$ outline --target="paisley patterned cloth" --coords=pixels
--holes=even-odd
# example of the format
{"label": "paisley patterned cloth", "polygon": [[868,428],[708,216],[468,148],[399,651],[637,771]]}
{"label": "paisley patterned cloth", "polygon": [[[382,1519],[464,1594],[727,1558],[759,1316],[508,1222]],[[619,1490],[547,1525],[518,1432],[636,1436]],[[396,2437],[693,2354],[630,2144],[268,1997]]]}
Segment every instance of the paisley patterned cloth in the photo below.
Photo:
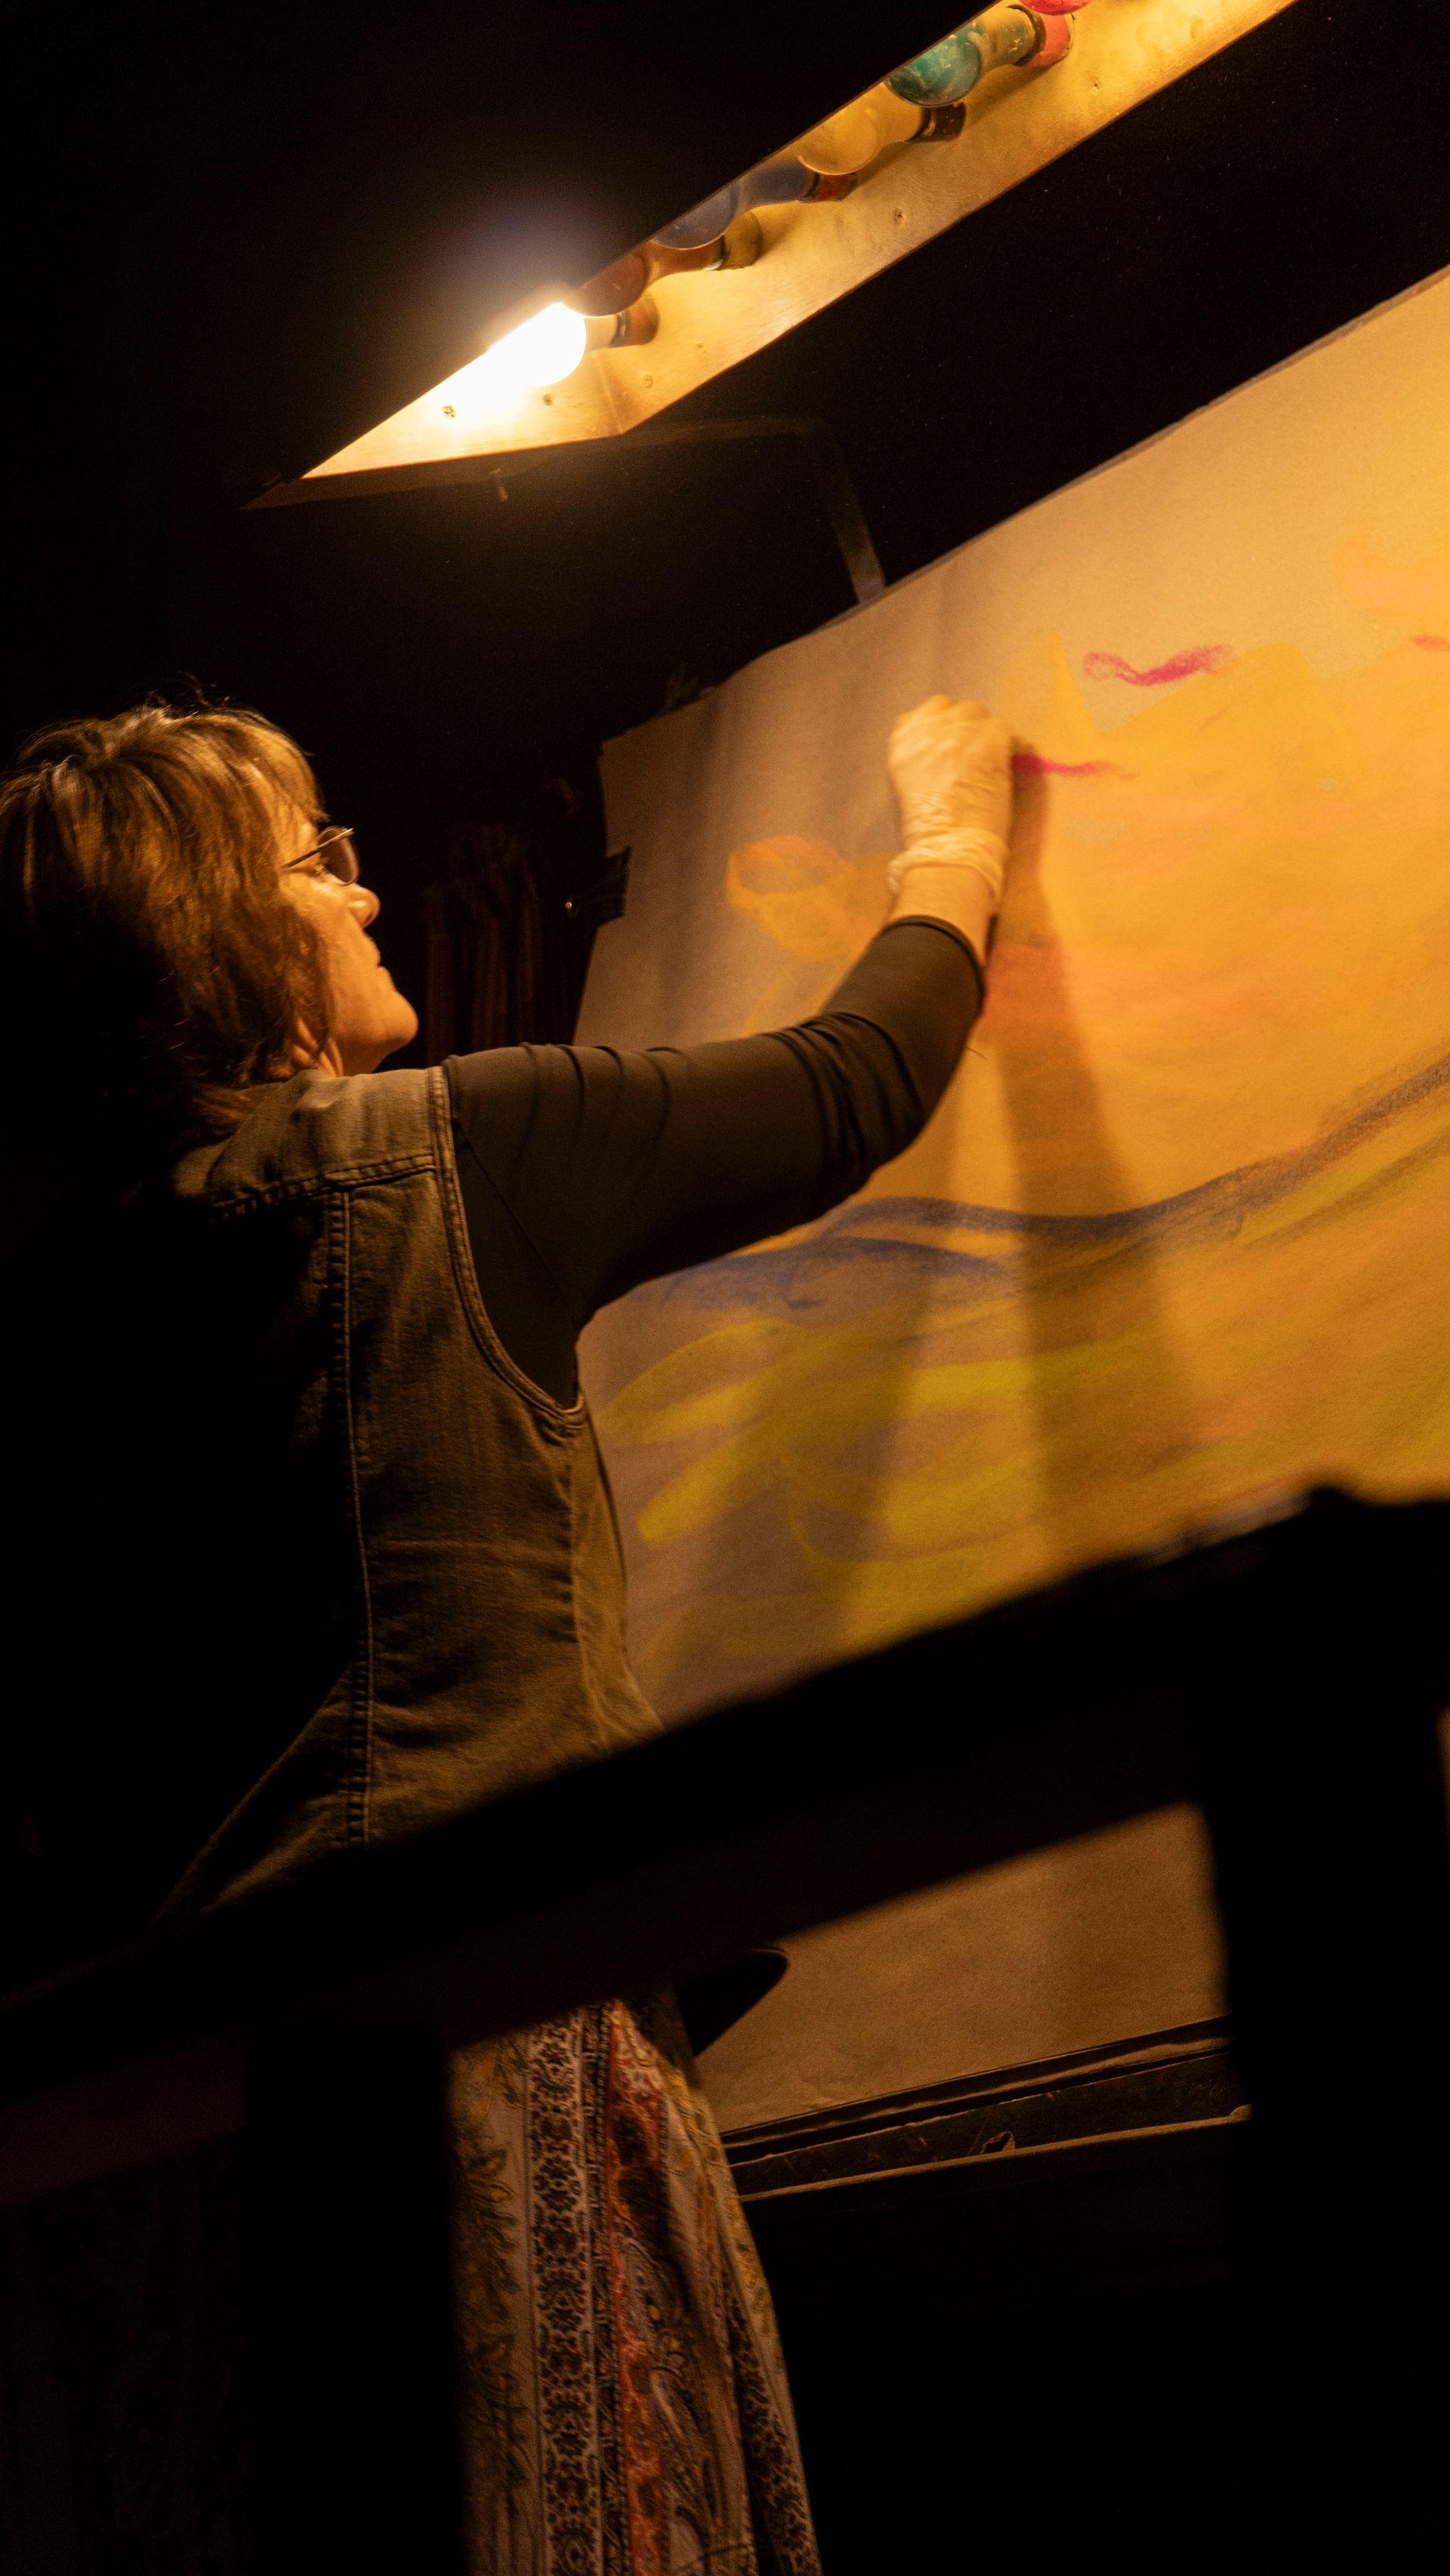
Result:
{"label": "paisley patterned cloth", "polygon": [[613,2002],[585,2008],[534,2030],[459,2053],[452,2072],[463,2440],[470,2487],[471,2576],[819,2576],[819,2563],[770,2299],[675,2006]]}

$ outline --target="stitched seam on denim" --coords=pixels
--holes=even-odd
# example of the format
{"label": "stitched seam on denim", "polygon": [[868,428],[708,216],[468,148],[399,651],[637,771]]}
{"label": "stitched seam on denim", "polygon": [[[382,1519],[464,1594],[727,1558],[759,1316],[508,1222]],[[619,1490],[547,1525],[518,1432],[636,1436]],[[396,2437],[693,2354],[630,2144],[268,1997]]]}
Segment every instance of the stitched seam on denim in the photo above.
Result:
{"label": "stitched seam on denim", "polygon": [[433,1168],[433,1154],[413,1152],[405,1156],[388,1157],[269,1182],[245,1183],[198,1194],[216,1216],[231,1215],[251,1207],[323,1195],[339,1187],[405,1178]]}
{"label": "stitched seam on denim", "polygon": [[498,1339],[479,1289],[470,1246],[457,1171],[447,1079],[440,1066],[429,1071],[429,1104],[436,1144],[433,1166],[438,1180],[450,1255],[464,1312],[484,1357],[547,1429],[570,1436],[583,1428],[588,1418],[586,1401],[581,1393],[572,1406],[562,1407],[519,1368]]}
{"label": "stitched seam on denim", "polygon": [[[598,1668],[597,1603],[594,1620],[586,1624],[580,1618],[579,1588],[584,1559],[579,1523],[579,1488],[585,1461],[585,1442],[576,1441],[568,1457],[569,1613],[575,1655],[586,1702],[589,1721],[600,1750],[607,1753],[617,1746],[605,1713],[606,1705]],[[596,1473],[603,1473],[592,1417],[585,1423]]]}
{"label": "stitched seam on denim", "polygon": [[367,1842],[370,1824],[374,1668],[373,1616],[356,1444],[352,1360],[351,1197],[347,1191],[333,1191],[329,1219],[333,1309],[334,1362],[345,1449],[363,1632],[361,1646],[350,1662],[344,1840]]}

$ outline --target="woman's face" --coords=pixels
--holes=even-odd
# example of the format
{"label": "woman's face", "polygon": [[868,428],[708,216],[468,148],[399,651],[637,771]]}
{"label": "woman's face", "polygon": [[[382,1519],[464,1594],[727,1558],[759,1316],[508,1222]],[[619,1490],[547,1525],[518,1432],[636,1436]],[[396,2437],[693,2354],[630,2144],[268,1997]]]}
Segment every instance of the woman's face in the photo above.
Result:
{"label": "woman's face", "polygon": [[328,1043],[320,1050],[299,1039],[298,1057],[340,1074],[371,1072],[391,1053],[410,1042],[418,1030],[417,1012],[397,989],[367,929],[379,912],[378,896],[361,884],[344,884],[319,860],[315,867],[289,865],[317,844],[319,825],[291,807],[283,831],[283,885],[288,897],[304,909],[321,939],[326,965],[331,1027]]}

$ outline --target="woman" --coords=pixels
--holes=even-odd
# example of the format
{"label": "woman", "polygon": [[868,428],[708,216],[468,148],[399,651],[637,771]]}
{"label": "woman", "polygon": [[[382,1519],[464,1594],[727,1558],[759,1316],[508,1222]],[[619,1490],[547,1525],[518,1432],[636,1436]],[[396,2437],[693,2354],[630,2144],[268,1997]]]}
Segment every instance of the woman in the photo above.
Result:
{"label": "woman", "polygon": [[[819,1216],[915,1137],[948,1082],[982,998],[982,963],[1007,855],[1010,738],[982,707],[933,698],[897,726],[890,759],[905,826],[888,922],[816,1020],[777,1034],[676,1052],[516,1047],[422,1071],[376,1072],[417,1030],[368,933],[379,910],[297,747],[256,715],[150,707],[42,736],[0,790],[0,976],[12,1049],[5,1117],[11,1250],[3,1272],[9,1515],[3,1550],[12,1711],[6,1921],[8,1982],[98,1947],[159,1913],[222,1902],[344,1844],[373,1842],[638,1739],[656,1727],[626,1662],[622,1568],[607,1485],[573,1363],[576,1334],[596,1307],[642,1281]],[[502,2576],[580,2566],[812,2576],[818,2564],[769,2303],[673,2005],[614,2002],[460,2056],[454,2073],[459,2307],[475,2568]]]}

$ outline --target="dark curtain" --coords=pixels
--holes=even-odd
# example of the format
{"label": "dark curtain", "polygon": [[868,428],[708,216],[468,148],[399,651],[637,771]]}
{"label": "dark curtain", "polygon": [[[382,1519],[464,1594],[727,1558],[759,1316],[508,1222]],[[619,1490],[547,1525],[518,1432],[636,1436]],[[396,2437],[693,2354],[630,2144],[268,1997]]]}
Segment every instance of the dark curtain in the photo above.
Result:
{"label": "dark curtain", "polygon": [[427,890],[428,959],[425,1034],[427,1061],[512,1043],[569,1041],[574,1032],[596,929],[623,912],[629,851],[609,856],[597,773],[586,779],[552,778],[510,817],[455,829],[447,836],[440,870]]}

